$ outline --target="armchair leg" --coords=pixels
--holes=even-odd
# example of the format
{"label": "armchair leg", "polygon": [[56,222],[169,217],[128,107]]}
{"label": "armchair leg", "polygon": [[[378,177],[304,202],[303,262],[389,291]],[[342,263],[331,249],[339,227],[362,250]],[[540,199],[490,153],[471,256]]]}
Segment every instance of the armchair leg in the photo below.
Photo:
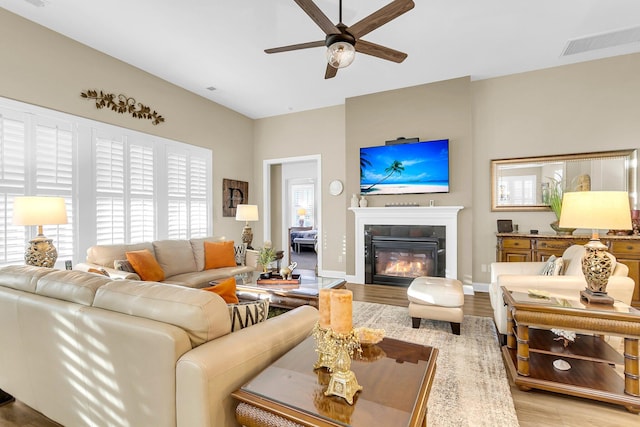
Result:
{"label": "armchair leg", "polygon": [[460,335],[460,328],[461,324],[456,322],[450,322],[452,333],[456,335]]}
{"label": "armchair leg", "polygon": [[421,318],[417,317],[412,317],[412,328],[417,329],[419,328],[421,322]]}

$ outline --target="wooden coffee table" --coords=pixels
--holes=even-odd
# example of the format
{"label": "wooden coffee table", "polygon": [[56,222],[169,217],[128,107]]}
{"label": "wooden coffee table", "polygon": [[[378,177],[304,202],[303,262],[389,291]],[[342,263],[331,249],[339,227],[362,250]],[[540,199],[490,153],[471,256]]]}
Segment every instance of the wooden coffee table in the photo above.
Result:
{"label": "wooden coffee table", "polygon": [[[578,291],[575,300],[552,296],[548,299],[534,298],[523,292],[511,292],[502,286],[504,300],[508,307],[507,344],[502,350],[507,367],[516,385],[522,390],[539,389],[622,405],[629,411],[636,414],[640,412],[639,346],[640,332],[640,311],[618,301],[614,306],[587,304],[580,301]],[[555,328],[591,334],[581,335],[565,348],[561,342],[553,339],[558,337],[551,332],[550,328]],[[610,335],[624,337],[624,357],[605,342],[599,335]],[[571,368],[565,371],[554,368],[553,362],[559,359],[568,362]],[[615,364],[624,364],[624,379],[615,370]]]}
{"label": "wooden coffee table", "polygon": [[[313,365],[317,359],[314,340],[311,336],[268,367],[252,380],[231,395],[242,402],[235,413],[239,423],[248,427],[271,425],[287,425],[283,419],[301,426],[349,426],[360,427],[383,426],[388,427],[427,426],[427,401],[435,373],[438,350],[434,348],[387,338],[375,346],[365,347],[361,358],[354,357],[351,368],[363,390],[356,394],[353,405],[349,405],[343,398],[324,395],[330,376],[325,369],[314,370]],[[270,418],[276,424],[267,424],[264,420]]]}
{"label": "wooden coffee table", "polygon": [[309,277],[301,276],[301,284],[272,284],[264,285],[256,283],[260,273],[256,272],[248,279],[248,283],[244,283],[238,282],[236,286],[238,297],[243,300],[269,299],[271,306],[290,309],[303,305],[307,305],[318,306],[318,300],[319,290],[323,288],[334,289],[345,288],[346,280],[338,278],[316,277]]}

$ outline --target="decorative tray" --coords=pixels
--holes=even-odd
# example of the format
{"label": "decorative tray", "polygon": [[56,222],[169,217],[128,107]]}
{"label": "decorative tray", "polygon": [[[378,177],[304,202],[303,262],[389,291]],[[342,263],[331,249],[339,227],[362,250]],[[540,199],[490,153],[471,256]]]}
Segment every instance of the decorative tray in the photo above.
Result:
{"label": "decorative tray", "polygon": [[266,279],[259,279],[255,282],[258,284],[265,285],[289,284],[300,284],[300,274],[293,274],[291,279],[286,279],[281,276],[276,274],[272,274],[270,278]]}

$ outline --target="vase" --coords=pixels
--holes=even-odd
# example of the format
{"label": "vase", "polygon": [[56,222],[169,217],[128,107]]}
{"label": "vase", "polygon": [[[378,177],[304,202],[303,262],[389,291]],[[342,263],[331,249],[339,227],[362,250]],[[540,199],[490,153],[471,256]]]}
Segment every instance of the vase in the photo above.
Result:
{"label": "vase", "polygon": [[359,206],[362,207],[366,207],[368,206],[368,202],[366,198],[363,196],[362,195],[359,201]]}
{"label": "vase", "polygon": [[355,194],[353,194],[351,200],[351,207],[354,208],[359,207],[359,200],[357,195]]}
{"label": "vase", "polygon": [[559,227],[559,221],[556,220],[550,224],[550,227],[559,235],[571,235],[577,229],[573,228],[563,228]]}

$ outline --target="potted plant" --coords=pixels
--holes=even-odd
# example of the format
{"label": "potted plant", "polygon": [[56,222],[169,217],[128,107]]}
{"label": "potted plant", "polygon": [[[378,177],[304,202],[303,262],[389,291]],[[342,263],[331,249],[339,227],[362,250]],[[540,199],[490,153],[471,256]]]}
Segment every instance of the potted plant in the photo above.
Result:
{"label": "potted plant", "polygon": [[258,263],[262,265],[263,271],[260,278],[269,278],[270,276],[268,269],[269,264],[275,260],[276,260],[276,254],[274,249],[270,245],[265,243],[264,247],[260,249],[258,256]]}
{"label": "potted plant", "polygon": [[575,230],[575,228],[563,228],[559,227],[559,223],[562,207],[562,202],[564,191],[564,183],[562,179],[549,178],[550,182],[548,190],[548,200],[549,206],[556,216],[556,220],[550,224],[551,228],[559,235],[571,235]]}

